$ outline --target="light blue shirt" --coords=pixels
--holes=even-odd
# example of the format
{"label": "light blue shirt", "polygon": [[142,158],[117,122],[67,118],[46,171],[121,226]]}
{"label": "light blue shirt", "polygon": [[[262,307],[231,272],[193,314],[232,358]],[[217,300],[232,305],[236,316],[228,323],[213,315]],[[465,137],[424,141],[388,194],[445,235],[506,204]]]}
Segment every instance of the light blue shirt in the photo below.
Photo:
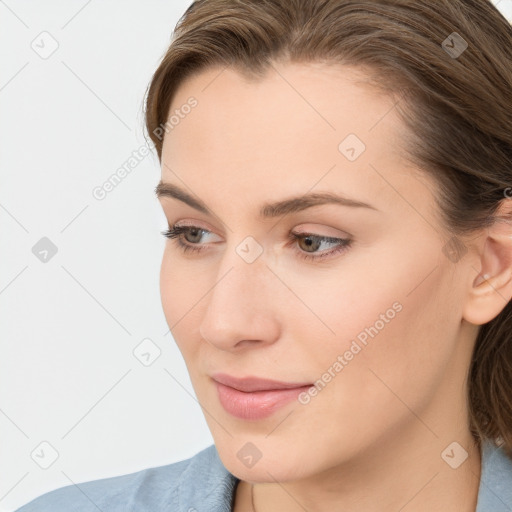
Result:
{"label": "light blue shirt", "polygon": [[[220,459],[215,445],[211,445],[189,459],[163,466],[145,469],[134,473],[71,485],[46,493],[20,508],[15,512],[227,512],[231,512],[235,492],[239,479],[227,471]],[[482,465],[477,507],[475,512],[512,512],[512,461],[502,450],[487,440],[482,445]]]}

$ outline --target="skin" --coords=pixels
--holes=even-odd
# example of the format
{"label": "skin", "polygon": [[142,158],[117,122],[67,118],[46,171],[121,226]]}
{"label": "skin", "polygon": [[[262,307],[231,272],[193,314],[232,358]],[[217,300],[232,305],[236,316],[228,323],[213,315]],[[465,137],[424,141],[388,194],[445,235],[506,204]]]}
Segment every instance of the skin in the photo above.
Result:
{"label": "skin", "polygon": [[[495,318],[512,295],[510,228],[501,224],[465,240],[467,253],[455,263],[442,250],[451,236],[441,223],[435,201],[437,184],[405,160],[399,144],[404,133],[391,99],[365,84],[362,70],[316,64],[274,64],[264,79],[250,82],[231,69],[213,68],[190,77],[176,92],[170,113],[194,96],[199,104],[164,137],[161,180],[180,186],[207,205],[211,215],[199,211],[172,197],[159,197],[169,224],[193,225],[209,231],[202,238],[189,234],[184,243],[204,246],[203,253],[184,253],[172,239],[167,240],[161,267],[161,296],[166,319],[182,354],[223,465],[241,480],[236,489],[234,512],[251,511],[250,486],[253,482],[256,512],[345,512],[450,511],[475,512],[482,458],[467,426],[466,379],[478,326]],[[221,406],[210,374],[221,371],[238,377],[249,375],[295,382],[316,382],[366,327],[372,326],[396,301],[403,307],[306,406],[294,400],[264,420],[247,421],[230,416]],[[261,204],[311,192],[330,191],[369,203],[377,210],[329,204],[272,219],[258,218]],[[310,254],[305,243],[287,241],[289,231],[353,239],[346,251],[315,261],[303,260],[299,254]],[[352,163],[338,150],[339,143],[351,132],[365,142],[366,150]],[[253,263],[247,263],[235,250],[247,236],[252,236],[264,251]],[[440,455],[454,441],[470,454],[455,470]],[[250,469],[236,455],[250,441],[262,456]],[[323,243],[316,254],[337,248],[336,244]]]}

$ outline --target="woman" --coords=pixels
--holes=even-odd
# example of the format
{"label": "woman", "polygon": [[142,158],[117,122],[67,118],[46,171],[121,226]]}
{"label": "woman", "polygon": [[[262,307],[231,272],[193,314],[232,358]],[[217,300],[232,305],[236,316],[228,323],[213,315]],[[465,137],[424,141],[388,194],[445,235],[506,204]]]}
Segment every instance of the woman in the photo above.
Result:
{"label": "woman", "polygon": [[161,270],[161,295],[167,321],[182,354],[215,443],[186,461],[56,490],[31,502],[19,511],[232,511],[236,512],[411,511],[485,512],[512,511],[512,203],[512,27],[489,0],[265,0],[204,0],[195,2],[179,22],[171,44],[151,82],[147,96],[146,125],[163,167],[156,193],[170,225]]}

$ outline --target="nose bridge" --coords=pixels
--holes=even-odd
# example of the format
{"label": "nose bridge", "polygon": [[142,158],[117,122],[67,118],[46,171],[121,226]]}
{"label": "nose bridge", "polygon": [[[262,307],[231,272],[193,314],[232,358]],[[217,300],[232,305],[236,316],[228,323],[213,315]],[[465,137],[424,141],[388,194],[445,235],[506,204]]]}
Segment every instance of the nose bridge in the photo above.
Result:
{"label": "nose bridge", "polygon": [[246,303],[255,309],[259,309],[258,302],[265,303],[265,294],[269,292],[268,288],[271,284],[268,279],[272,272],[267,268],[268,256],[261,244],[253,236],[247,236],[240,242],[228,246],[222,256],[222,260],[219,266],[216,282],[211,292],[211,301],[230,304],[231,303],[242,305]]}
{"label": "nose bridge", "polygon": [[272,280],[272,274],[266,265],[266,261],[262,249],[257,253],[258,248],[253,240],[244,240],[235,247],[227,249],[222,258],[215,282],[205,298],[207,303],[205,314],[200,326],[200,333],[204,338],[220,347],[227,348],[243,340],[267,340],[273,338],[277,329],[275,304],[273,303]]}

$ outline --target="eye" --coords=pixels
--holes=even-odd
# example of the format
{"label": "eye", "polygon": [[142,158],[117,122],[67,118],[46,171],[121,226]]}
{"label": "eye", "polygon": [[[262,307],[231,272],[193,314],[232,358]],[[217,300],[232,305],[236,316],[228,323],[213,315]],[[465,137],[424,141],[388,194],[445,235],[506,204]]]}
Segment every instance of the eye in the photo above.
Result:
{"label": "eye", "polygon": [[[352,245],[352,240],[347,238],[341,238],[331,237],[310,233],[298,233],[290,232],[288,238],[291,244],[299,243],[299,247],[305,247],[305,251],[299,249],[295,249],[299,256],[307,260],[318,260],[324,258],[331,257],[346,251]],[[325,250],[319,253],[315,251],[323,244],[329,244],[334,245],[334,248],[330,250]]]}
{"label": "eye", "polygon": [[[318,260],[322,258],[330,257],[348,250],[352,243],[352,239],[329,237],[311,233],[298,233],[290,232],[288,235],[288,245],[294,245],[296,254],[300,257],[306,260]],[[202,237],[207,234],[212,234],[211,232],[196,226],[179,226],[175,225],[161,233],[167,238],[172,239],[175,244],[184,252],[191,251],[197,253],[207,250],[204,245],[199,243]],[[321,244],[334,245],[333,249],[323,251],[318,254],[317,249],[323,245]],[[297,242],[299,242],[300,249],[297,248]]]}
{"label": "eye", "polygon": [[[200,252],[204,249],[202,246],[196,247],[194,246],[198,244],[198,240],[206,233],[210,233],[209,231],[196,226],[179,226],[175,225],[161,233],[167,238],[172,239],[183,252],[191,251],[196,252]],[[192,240],[187,243],[183,241],[182,235],[189,235],[190,233]]]}

